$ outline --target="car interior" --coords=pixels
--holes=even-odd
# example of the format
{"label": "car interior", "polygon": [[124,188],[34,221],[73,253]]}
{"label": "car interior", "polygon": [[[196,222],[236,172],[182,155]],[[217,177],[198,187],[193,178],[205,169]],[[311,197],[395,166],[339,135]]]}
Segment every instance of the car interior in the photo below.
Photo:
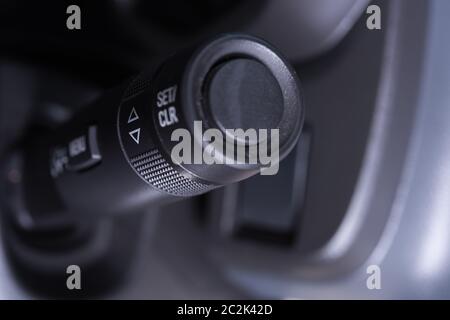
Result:
{"label": "car interior", "polygon": [[[49,1],[2,0],[0,12],[0,240],[0,299],[283,299],[450,299],[450,38],[450,0],[184,0],[146,1],[141,0]],[[231,128],[255,129],[258,148],[267,141],[271,156],[277,155],[275,174],[270,173],[259,148],[258,163],[207,163],[205,137],[196,137],[197,129],[228,137]],[[193,153],[199,145],[202,164],[174,161],[174,132],[193,134]],[[81,288],[69,285],[73,271],[81,271]],[[245,161],[251,157],[252,137],[244,136]],[[217,161],[220,152],[215,149],[211,156]]]}

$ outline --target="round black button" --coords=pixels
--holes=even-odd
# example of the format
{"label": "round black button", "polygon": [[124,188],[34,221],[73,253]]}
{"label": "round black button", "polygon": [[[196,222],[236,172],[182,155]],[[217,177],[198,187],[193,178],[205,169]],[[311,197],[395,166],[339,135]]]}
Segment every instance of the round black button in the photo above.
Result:
{"label": "round black button", "polygon": [[221,63],[211,71],[209,78],[209,82],[206,88],[206,97],[208,112],[217,126],[222,130],[229,129],[241,129],[246,130],[250,128],[257,129],[264,129],[277,128],[282,117],[283,113],[283,96],[277,80],[265,65],[255,60],[250,59],[240,58]]}

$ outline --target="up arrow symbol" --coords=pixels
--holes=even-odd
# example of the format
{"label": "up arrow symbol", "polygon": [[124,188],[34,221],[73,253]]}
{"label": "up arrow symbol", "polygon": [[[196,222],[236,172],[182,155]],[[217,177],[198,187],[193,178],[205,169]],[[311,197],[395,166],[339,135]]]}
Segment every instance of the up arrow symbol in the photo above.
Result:
{"label": "up arrow symbol", "polygon": [[131,111],[128,119],[128,123],[130,123],[139,119],[139,117],[134,107],[133,107]]}

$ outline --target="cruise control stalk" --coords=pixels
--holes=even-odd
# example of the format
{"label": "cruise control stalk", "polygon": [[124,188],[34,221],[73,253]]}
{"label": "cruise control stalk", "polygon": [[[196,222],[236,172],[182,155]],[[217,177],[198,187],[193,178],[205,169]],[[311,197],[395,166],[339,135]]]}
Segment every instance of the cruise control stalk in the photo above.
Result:
{"label": "cruise control stalk", "polygon": [[[38,228],[61,224],[71,217],[102,216],[132,211],[138,208],[172,201],[201,194],[224,185],[240,181],[258,173],[269,165],[277,165],[295,146],[303,125],[304,107],[297,77],[287,62],[268,44],[251,36],[231,34],[219,37],[173,56],[155,68],[147,70],[113,90],[80,111],[68,122],[48,134],[31,138],[19,152],[20,160],[16,162],[16,169],[21,172],[20,188],[22,203],[19,223]],[[194,149],[201,152],[194,155]],[[267,158],[276,154],[276,158]]]}

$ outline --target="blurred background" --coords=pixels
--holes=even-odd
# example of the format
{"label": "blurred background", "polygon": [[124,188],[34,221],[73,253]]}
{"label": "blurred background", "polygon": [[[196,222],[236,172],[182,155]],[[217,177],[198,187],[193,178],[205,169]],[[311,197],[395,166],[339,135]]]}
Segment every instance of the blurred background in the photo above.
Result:
{"label": "blurred background", "polygon": [[[307,113],[304,131],[297,147],[283,163],[277,176],[259,176],[208,194],[160,208],[150,207],[141,212],[86,223],[83,235],[62,243],[56,234],[22,235],[2,218],[0,258],[0,299],[21,299],[55,297],[84,297],[130,299],[221,299],[236,298],[315,299],[406,299],[450,298],[450,93],[450,19],[450,2],[446,0],[208,0],[173,0],[45,1],[1,0],[0,11],[0,158],[4,163],[15,145],[39,127],[52,127],[69,118],[74,111],[163,56],[207,38],[225,32],[244,32],[263,38],[278,48],[295,67],[303,86]],[[81,265],[83,286],[81,292],[66,291],[66,267],[71,264]],[[68,30],[66,8],[74,3],[81,8],[81,30]],[[381,8],[381,29],[370,30],[367,26],[369,4]],[[3,185],[15,177],[3,169],[0,181],[0,211],[11,200]],[[377,266],[380,272],[381,289],[368,288],[371,266]]]}

